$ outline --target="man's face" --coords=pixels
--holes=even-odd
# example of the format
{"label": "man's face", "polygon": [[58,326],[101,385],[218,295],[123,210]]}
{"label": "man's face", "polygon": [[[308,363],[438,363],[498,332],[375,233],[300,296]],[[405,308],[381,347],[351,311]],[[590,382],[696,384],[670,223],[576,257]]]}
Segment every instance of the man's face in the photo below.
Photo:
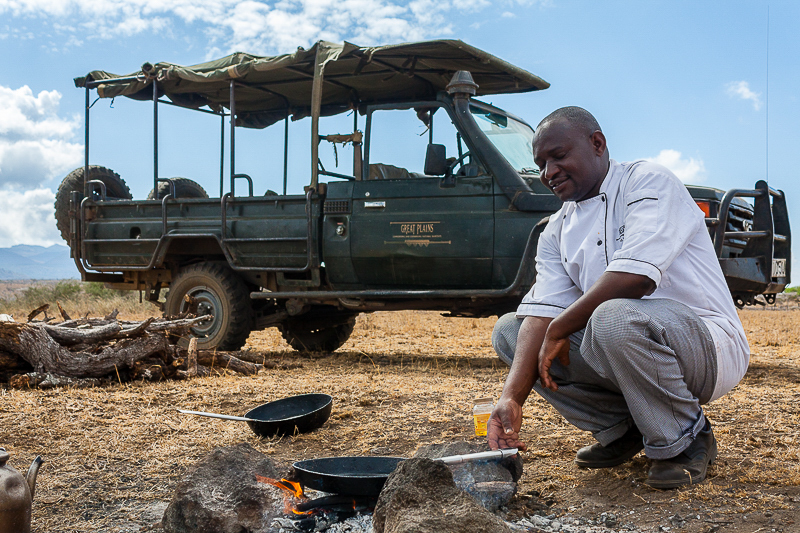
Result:
{"label": "man's face", "polygon": [[547,123],[536,132],[533,143],[534,162],[540,168],[540,181],[562,201],[580,201],[597,195],[608,168],[608,160],[605,154],[606,145],[605,138],[599,130],[588,136],[583,129],[572,125],[562,118]]}

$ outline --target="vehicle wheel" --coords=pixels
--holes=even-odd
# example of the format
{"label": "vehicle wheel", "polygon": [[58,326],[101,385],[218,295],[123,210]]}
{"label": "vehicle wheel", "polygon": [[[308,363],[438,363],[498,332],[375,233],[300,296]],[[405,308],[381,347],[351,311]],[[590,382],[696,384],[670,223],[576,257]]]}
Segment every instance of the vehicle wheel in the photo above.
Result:
{"label": "vehicle wheel", "polygon": [[293,349],[303,352],[332,352],[342,346],[349,338],[353,331],[355,324],[355,316],[349,316],[345,322],[331,326],[316,327],[303,323],[301,319],[296,319],[278,326],[282,336]]}
{"label": "vehicle wheel", "polygon": [[[178,177],[172,179],[175,184],[175,198],[209,198],[207,192],[196,182],[187,178]],[[162,199],[170,190],[169,184],[165,182],[159,182],[158,187],[158,195],[157,199]],[[146,198],[149,200],[156,199],[154,190],[151,190]]]}
{"label": "vehicle wheel", "polygon": [[[237,350],[244,345],[252,329],[253,315],[248,288],[242,279],[227,266],[214,263],[198,263],[184,268],[171,283],[164,307],[166,316],[174,316],[188,311],[199,316],[210,315],[211,319],[189,330],[198,340],[198,349]],[[184,346],[188,345],[188,338],[184,338],[179,341],[179,345]]]}
{"label": "vehicle wheel", "polygon": [[[79,167],[71,172],[62,180],[55,197],[55,212],[56,224],[64,240],[69,244],[69,218],[70,196],[72,191],[79,191],[83,199],[84,173],[84,167]],[[101,180],[106,186],[106,194],[108,199],[131,199],[132,196],[128,187],[119,175],[110,169],[101,166],[91,165],[89,169],[89,180]]]}

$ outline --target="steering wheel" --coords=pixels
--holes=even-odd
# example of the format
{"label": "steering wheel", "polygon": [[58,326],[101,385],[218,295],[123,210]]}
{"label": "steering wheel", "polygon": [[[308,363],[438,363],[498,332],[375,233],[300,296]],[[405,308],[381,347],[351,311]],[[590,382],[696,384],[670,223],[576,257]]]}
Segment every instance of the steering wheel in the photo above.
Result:
{"label": "steering wheel", "polygon": [[463,167],[463,162],[466,157],[471,156],[471,152],[467,151],[461,155],[456,159],[449,164],[446,170],[445,176],[449,176],[453,175],[453,171],[457,165],[462,164]]}

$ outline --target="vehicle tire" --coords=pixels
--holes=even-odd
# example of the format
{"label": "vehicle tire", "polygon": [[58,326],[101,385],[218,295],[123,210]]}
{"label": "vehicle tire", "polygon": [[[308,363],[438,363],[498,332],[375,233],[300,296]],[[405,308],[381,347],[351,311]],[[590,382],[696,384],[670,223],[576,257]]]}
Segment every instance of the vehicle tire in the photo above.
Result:
{"label": "vehicle tire", "polygon": [[[176,198],[209,198],[207,192],[196,182],[187,178],[178,177],[172,179],[175,184],[175,190]],[[170,187],[168,183],[164,182],[159,182],[158,187],[158,195],[157,199],[154,190],[150,191],[147,197],[148,200],[158,199],[162,199],[165,195],[169,193]]]}
{"label": "vehicle tire", "polygon": [[[69,244],[69,212],[71,191],[79,191],[83,199],[84,173],[84,167],[79,167],[68,174],[62,181],[55,196],[55,212],[56,224],[64,240]],[[100,166],[93,165],[89,167],[89,180],[101,180],[106,186],[106,194],[108,199],[133,199],[128,187],[120,176],[110,169]]]}
{"label": "vehicle tire", "polygon": [[284,340],[295,350],[303,352],[332,352],[339,348],[348,340],[354,329],[355,323],[355,316],[349,316],[346,322],[327,327],[310,327],[303,324],[302,317],[279,325],[278,327]]}
{"label": "vehicle tire", "polygon": [[[197,337],[198,349],[217,349],[225,351],[236,350],[244,345],[253,327],[253,313],[248,288],[243,280],[226,265],[214,263],[198,263],[183,268],[171,283],[164,307],[166,316],[175,316],[188,311],[192,311],[191,307],[196,306],[195,315],[213,315],[210,321],[204,322],[190,330],[193,336]],[[188,338],[183,338],[177,343],[182,346],[188,346]],[[187,294],[195,302],[191,305],[186,298]]]}

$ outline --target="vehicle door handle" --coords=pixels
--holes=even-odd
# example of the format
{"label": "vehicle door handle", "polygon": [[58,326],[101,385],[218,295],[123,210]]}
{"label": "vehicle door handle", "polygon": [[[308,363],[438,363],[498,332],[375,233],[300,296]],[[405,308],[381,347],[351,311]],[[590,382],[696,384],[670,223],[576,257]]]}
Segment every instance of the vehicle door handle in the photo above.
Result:
{"label": "vehicle door handle", "polygon": [[384,208],[387,206],[386,205],[385,201],[368,201],[364,203],[365,208]]}

